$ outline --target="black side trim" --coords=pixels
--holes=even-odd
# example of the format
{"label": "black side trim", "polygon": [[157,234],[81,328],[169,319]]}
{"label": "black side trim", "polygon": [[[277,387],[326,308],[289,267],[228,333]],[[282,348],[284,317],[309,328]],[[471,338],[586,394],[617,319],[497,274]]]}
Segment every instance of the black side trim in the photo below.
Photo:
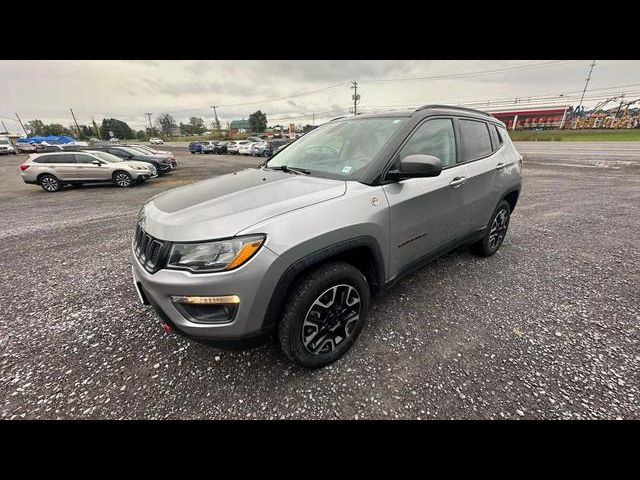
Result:
{"label": "black side trim", "polygon": [[405,267],[397,274],[386,282],[383,286],[384,290],[390,288],[404,277],[427,265],[427,264],[453,250],[463,245],[474,242],[481,239],[487,228],[483,228],[444,246],[415,260]]}
{"label": "black side trim", "polygon": [[384,285],[384,278],[385,274],[383,256],[377,241],[372,236],[361,236],[331,245],[306,256],[298,260],[288,267],[282,275],[275,288],[263,319],[261,331],[269,331],[276,325],[278,317],[292,283],[296,276],[304,270],[311,266],[318,264],[341,253],[361,247],[366,247],[372,252],[377,283],[378,287]]}

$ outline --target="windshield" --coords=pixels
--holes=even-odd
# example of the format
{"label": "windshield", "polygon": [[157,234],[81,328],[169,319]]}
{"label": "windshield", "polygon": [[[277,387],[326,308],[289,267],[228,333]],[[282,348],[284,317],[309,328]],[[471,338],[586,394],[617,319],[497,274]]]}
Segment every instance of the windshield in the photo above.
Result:
{"label": "windshield", "polygon": [[128,148],[131,148],[145,155],[147,155],[152,152],[148,150],[139,146],[131,146]]}
{"label": "windshield", "polygon": [[90,153],[95,156],[108,163],[122,162],[123,160],[120,158],[116,156],[106,152],[96,151],[91,151]]}
{"label": "windshield", "polygon": [[9,141],[5,139],[0,139],[0,145],[8,145],[9,143]]}
{"label": "windshield", "polygon": [[157,151],[153,149],[143,145],[136,145],[132,147],[146,152],[154,153],[158,152]]}
{"label": "windshield", "polygon": [[406,122],[405,118],[386,117],[381,118],[351,119],[326,123],[300,138],[279,152],[266,163],[267,168],[289,167],[307,170],[311,173],[326,173],[343,177],[353,175],[368,165],[397,130]]}
{"label": "windshield", "polygon": [[[142,152],[133,148],[129,147],[117,147],[121,150],[122,150],[131,155],[140,155]],[[148,155],[148,152],[146,152],[145,155]]]}

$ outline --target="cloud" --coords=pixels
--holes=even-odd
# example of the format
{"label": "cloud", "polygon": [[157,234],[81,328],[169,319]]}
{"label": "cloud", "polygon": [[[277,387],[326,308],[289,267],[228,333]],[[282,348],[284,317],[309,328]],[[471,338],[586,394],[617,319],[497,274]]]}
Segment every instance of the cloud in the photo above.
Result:
{"label": "cloud", "polygon": [[[0,113],[10,128],[18,123],[11,120],[17,110],[25,120],[36,118],[66,124],[70,122],[69,108],[73,108],[80,123],[88,123],[92,116],[98,121],[107,116],[131,121],[134,128],[142,128],[147,122],[144,112],[171,113],[180,122],[192,115],[213,119],[210,107],[215,101],[222,121],[245,117],[259,109],[274,118],[340,110],[350,108],[352,91],[348,82],[358,81],[362,109],[372,111],[390,106],[491,99],[562,93],[583,89],[590,61],[574,61],[557,65],[464,77],[396,82],[382,82],[373,80],[407,78],[506,68],[545,61],[415,60],[259,60],[172,61],[160,60],[87,61],[0,61]],[[597,61],[589,89],[628,84],[640,83],[640,61]],[[320,89],[312,95],[297,94]]]}

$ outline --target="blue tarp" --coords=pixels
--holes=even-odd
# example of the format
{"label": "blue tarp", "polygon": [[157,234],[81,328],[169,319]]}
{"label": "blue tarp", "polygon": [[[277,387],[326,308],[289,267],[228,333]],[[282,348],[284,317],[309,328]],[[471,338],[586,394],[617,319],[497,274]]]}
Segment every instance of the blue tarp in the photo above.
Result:
{"label": "blue tarp", "polygon": [[59,144],[64,144],[73,142],[77,141],[73,137],[69,136],[32,136],[34,137],[19,138],[16,143],[40,143],[45,142],[52,145]]}

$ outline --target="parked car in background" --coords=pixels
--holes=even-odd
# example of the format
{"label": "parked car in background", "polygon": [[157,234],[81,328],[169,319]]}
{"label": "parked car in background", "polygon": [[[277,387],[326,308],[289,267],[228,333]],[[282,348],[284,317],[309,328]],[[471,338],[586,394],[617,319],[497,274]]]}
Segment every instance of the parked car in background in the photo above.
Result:
{"label": "parked car in background", "polygon": [[155,166],[159,175],[169,173],[174,168],[170,157],[165,155],[158,155],[144,154],[138,150],[130,147],[122,146],[101,145],[90,147],[86,150],[104,151],[125,160],[132,160],[146,162]]}
{"label": "parked car in background", "polygon": [[128,144],[125,146],[130,146],[140,150],[143,150],[149,153],[156,155],[166,155],[170,157],[174,157],[175,159],[175,154],[174,156],[173,152],[161,150],[158,150],[145,145],[135,144]]}
{"label": "parked car in background", "polygon": [[155,137],[151,138],[150,137],[149,143],[153,145],[161,145],[164,143],[162,139]]}
{"label": "parked car in background", "polygon": [[5,154],[17,154],[16,150],[9,139],[7,138],[0,138],[0,155]]}
{"label": "parked car in background", "polygon": [[23,153],[35,153],[37,150],[36,144],[32,143],[22,143],[18,142],[15,147],[18,152]]}
{"label": "parked car in background", "polygon": [[192,154],[199,153],[203,153],[203,147],[202,142],[198,141],[194,142],[191,142],[188,147],[189,152]]}
{"label": "parked car in background", "polygon": [[265,140],[266,138],[266,136],[263,137],[265,138],[258,136],[251,136],[244,139],[250,142],[261,142]]}
{"label": "parked car in background", "polygon": [[216,142],[214,141],[203,141],[202,143],[201,141],[202,149],[202,153],[206,154],[207,153],[215,153]]}
{"label": "parked car in background", "polygon": [[251,144],[251,156],[262,156],[266,157],[271,156],[273,152],[269,143],[265,141],[257,142]]}
{"label": "parked car in background", "polygon": [[228,142],[224,141],[220,141],[216,143],[215,152],[215,153],[220,154],[226,154],[227,152],[227,146]]}
{"label": "parked car in background", "polygon": [[117,139],[119,138],[113,137],[108,141],[113,142],[118,142],[121,140]]}
{"label": "parked car in background", "polygon": [[87,183],[109,182],[124,188],[129,187],[153,177],[157,176],[156,168],[148,163],[135,161],[126,161],[116,156],[100,151],[82,150],[84,151],[61,151],[35,154],[31,154],[24,163],[20,165],[22,179],[25,183],[40,185],[46,192],[56,192],[62,190],[64,185],[81,185]]}
{"label": "parked car in background", "polygon": [[251,155],[251,149],[254,142],[246,141],[247,140],[243,141],[240,141],[239,144],[238,153],[242,155]]}
{"label": "parked car in background", "polygon": [[239,141],[229,141],[227,144],[227,153],[230,154],[238,154],[239,145]]}

